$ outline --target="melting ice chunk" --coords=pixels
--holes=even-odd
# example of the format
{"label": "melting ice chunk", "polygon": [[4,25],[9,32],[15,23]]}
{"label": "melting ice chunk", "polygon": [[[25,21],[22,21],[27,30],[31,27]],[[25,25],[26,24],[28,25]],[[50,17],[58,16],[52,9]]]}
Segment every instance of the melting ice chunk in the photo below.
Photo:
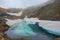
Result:
{"label": "melting ice chunk", "polygon": [[27,17],[23,19],[29,24],[35,24],[37,20],[38,21],[40,19],[37,18],[27,18]]}

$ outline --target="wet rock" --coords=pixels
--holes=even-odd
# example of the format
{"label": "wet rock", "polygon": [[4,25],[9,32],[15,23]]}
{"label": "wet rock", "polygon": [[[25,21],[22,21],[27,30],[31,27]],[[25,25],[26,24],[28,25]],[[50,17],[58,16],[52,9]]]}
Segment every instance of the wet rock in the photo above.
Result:
{"label": "wet rock", "polygon": [[[0,18],[0,40],[5,40],[3,37],[5,34],[4,35],[5,31],[6,31],[10,28],[9,27],[6,23],[5,24],[6,20],[2,18]],[[4,39],[2,39],[2,38],[3,38]]]}
{"label": "wet rock", "polygon": [[0,32],[5,32],[9,27],[5,22],[7,21],[5,19],[1,19],[0,17]]}

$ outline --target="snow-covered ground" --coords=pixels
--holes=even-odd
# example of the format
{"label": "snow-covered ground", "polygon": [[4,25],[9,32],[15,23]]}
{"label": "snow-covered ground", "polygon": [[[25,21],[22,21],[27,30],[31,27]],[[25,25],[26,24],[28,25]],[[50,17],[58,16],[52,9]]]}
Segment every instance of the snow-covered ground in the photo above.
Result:
{"label": "snow-covered ground", "polygon": [[6,19],[7,20],[6,24],[10,26],[15,25],[17,23],[21,22],[21,19],[14,20]]}
{"label": "snow-covered ground", "polygon": [[[53,31],[51,32],[49,33],[54,33],[55,34],[54,32],[56,32],[56,34],[57,34],[60,35],[60,21],[54,21],[44,20],[40,20],[37,18],[24,18],[24,21],[28,22],[26,23],[35,24],[37,21],[39,24],[39,26],[43,28],[48,30],[49,31]],[[21,22],[23,20],[19,19],[13,20],[7,19],[5,20],[9,20],[5,23],[8,24],[10,26],[14,25]]]}
{"label": "snow-covered ground", "polygon": [[19,13],[6,13],[8,14],[17,16],[21,16],[22,12],[21,10]]}
{"label": "snow-covered ground", "polygon": [[[34,24],[37,22],[38,22],[40,26],[45,27],[46,27],[52,30],[54,30],[58,31],[56,30],[60,31],[60,21],[52,21],[44,20],[40,20],[37,18],[24,18],[24,22],[25,21],[31,24],[31,23]],[[5,20],[8,20],[6,23],[11,26],[12,25],[13,25],[20,22],[22,20],[20,19],[13,20],[7,19]]]}

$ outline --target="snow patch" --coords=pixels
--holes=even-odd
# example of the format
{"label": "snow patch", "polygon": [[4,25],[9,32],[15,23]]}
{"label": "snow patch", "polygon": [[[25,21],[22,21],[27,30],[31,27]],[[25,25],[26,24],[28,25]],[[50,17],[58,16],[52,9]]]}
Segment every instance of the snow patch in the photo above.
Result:
{"label": "snow patch", "polygon": [[7,20],[6,24],[10,26],[17,24],[17,23],[21,22],[21,19],[12,20],[8,19],[5,20]]}
{"label": "snow patch", "polygon": [[6,13],[8,14],[17,16],[21,16],[22,12],[21,10],[19,13]]}

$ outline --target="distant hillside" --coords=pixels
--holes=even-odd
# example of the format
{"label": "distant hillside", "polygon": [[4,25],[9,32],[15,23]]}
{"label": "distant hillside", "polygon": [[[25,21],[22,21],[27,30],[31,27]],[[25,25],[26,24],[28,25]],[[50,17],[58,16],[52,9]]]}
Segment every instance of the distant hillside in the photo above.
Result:
{"label": "distant hillside", "polygon": [[0,13],[7,12],[13,13],[17,13],[21,11],[23,9],[19,8],[9,8],[7,9],[0,7]]}
{"label": "distant hillside", "polygon": [[[23,9],[17,8],[19,9],[13,8],[11,8],[7,9],[7,12],[10,12],[15,13],[16,11],[16,13],[20,11],[21,9],[22,11],[22,15],[20,16],[16,16],[12,15],[4,18],[15,19],[21,18],[21,19],[25,18],[26,15],[28,18],[34,17],[32,18],[36,18],[36,17],[40,19],[41,20],[53,20],[60,21],[60,0],[54,0],[56,1],[50,4],[48,4],[46,5],[41,7],[40,5],[27,8],[28,9]],[[6,12],[5,10],[4,12]]]}
{"label": "distant hillside", "polygon": [[9,8],[8,7],[7,12],[13,13],[17,13],[21,11],[23,9],[19,8]]}
{"label": "distant hillside", "polygon": [[0,14],[3,13],[7,12],[7,10],[3,8],[0,7]]}
{"label": "distant hillside", "polygon": [[26,15],[28,18],[35,17],[36,17],[42,20],[59,20],[60,22],[60,0],[55,0],[55,2],[51,4],[48,4],[42,7],[38,6],[34,7],[30,7],[30,8],[24,10],[21,16],[23,19]]}
{"label": "distant hillside", "polygon": [[18,16],[8,14],[8,12],[11,13],[17,13],[18,15],[18,11],[19,12],[23,9],[17,8],[11,8],[7,9],[3,8],[0,7],[0,18],[6,18],[13,19],[17,19],[21,16],[17,17]]}

